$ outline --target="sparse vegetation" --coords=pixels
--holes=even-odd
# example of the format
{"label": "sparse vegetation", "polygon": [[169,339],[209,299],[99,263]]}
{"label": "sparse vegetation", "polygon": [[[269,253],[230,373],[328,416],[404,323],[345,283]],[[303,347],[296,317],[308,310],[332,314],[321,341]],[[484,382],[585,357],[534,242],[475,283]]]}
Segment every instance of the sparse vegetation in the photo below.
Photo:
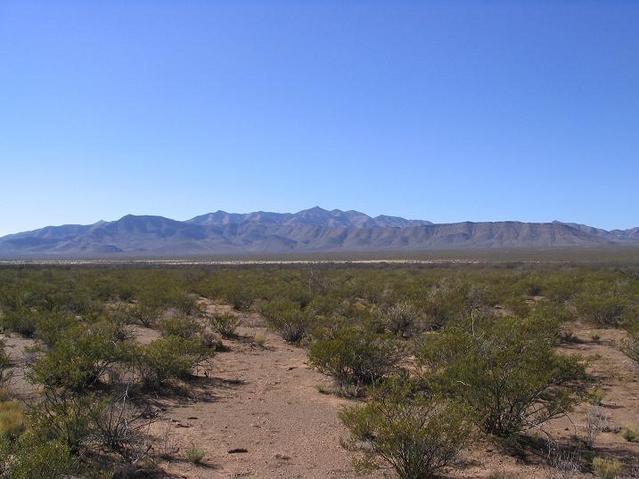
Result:
{"label": "sparse vegetation", "polygon": [[[135,471],[152,458],[179,456],[195,464],[203,459],[203,448],[155,444],[146,432],[161,412],[150,406],[159,395],[190,394],[215,350],[220,350],[222,336],[228,349],[242,344],[261,356],[282,348],[264,348],[267,336],[245,323],[254,340],[235,336],[241,315],[261,313],[269,328],[289,342],[307,348],[309,364],[333,378],[337,387],[321,387],[322,393],[367,397],[340,415],[352,435],[348,445],[366,466],[389,464],[402,477],[429,478],[451,466],[472,433],[512,440],[567,413],[582,399],[591,402],[590,412],[577,421],[581,456],[557,450],[547,460],[558,478],[575,477],[598,452],[609,424],[602,420],[603,389],[585,376],[583,362],[569,351],[586,347],[608,348],[614,345],[605,329],[622,328],[630,332],[619,348],[637,362],[636,316],[639,311],[639,269],[625,266],[503,264],[499,265],[361,266],[324,266],[317,268],[268,266],[252,268],[220,267],[0,267],[0,325],[9,338],[28,337],[24,361],[14,362],[9,348],[0,347],[0,437],[0,477],[92,477],[87,471],[117,471],[126,466]],[[11,397],[12,372],[21,367],[38,395],[28,403]],[[211,316],[202,305],[229,303],[236,311]],[[628,441],[636,441],[636,433],[629,427],[616,431]],[[591,467],[600,476],[616,466],[603,463]],[[584,337],[583,322],[590,325]]]}

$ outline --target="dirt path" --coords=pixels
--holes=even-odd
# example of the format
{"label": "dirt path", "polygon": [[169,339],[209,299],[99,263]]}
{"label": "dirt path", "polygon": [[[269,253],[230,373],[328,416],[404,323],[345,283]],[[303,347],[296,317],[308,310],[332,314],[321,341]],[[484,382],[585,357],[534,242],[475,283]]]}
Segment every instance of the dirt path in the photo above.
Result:
{"label": "dirt path", "polygon": [[[231,478],[248,477],[271,478],[338,478],[355,477],[350,456],[340,445],[340,439],[345,433],[335,412],[348,401],[318,392],[317,385],[330,385],[330,380],[307,366],[305,350],[287,344],[278,336],[267,332],[256,315],[244,316],[245,326],[239,329],[240,339],[224,342],[231,350],[217,355],[213,360],[210,372],[210,386],[203,389],[207,397],[192,404],[168,404],[166,414],[174,425],[174,439],[180,447],[182,456],[186,447],[194,446],[206,452],[204,467],[185,463],[164,464],[166,471],[189,478]],[[266,335],[265,348],[252,344],[251,340],[257,332]],[[234,449],[245,449],[246,452],[228,453]],[[385,477],[381,473],[367,477]]]}

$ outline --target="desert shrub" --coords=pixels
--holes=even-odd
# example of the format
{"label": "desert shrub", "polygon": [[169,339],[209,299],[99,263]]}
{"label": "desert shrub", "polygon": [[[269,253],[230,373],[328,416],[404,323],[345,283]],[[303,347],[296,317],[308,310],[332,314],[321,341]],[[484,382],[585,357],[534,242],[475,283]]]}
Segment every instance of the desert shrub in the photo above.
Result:
{"label": "desert shrub", "polygon": [[416,333],[422,331],[425,326],[423,315],[411,302],[403,301],[395,304],[384,310],[382,314],[382,320],[389,331],[393,334],[400,337],[411,337]]}
{"label": "desert shrub", "polygon": [[605,396],[605,392],[601,387],[596,387],[588,392],[586,398],[592,405],[598,406],[602,406],[604,401]]}
{"label": "desert shrub", "polygon": [[465,402],[474,412],[478,424],[485,432],[501,436],[507,436],[541,424],[568,411],[577,402],[579,389],[575,381],[584,376],[584,366],[578,358],[559,355],[553,348],[557,340],[558,332],[556,324],[538,319],[519,320],[512,318],[499,318],[474,324],[448,327],[444,332],[427,335],[419,352],[419,362],[425,369],[425,379],[429,386]]}
{"label": "desert shrub", "polygon": [[187,461],[196,464],[200,464],[205,456],[206,455],[205,451],[201,449],[194,446],[191,446],[186,450],[185,455]]}
{"label": "desert shrub", "polygon": [[161,307],[158,305],[151,305],[143,303],[137,303],[131,310],[131,316],[144,327],[153,327],[153,326],[160,316],[162,311]]}
{"label": "desert shrub", "polygon": [[128,463],[135,463],[147,456],[151,448],[145,438],[145,434],[149,426],[156,418],[156,414],[148,408],[142,408],[135,406],[129,395],[129,388],[125,387],[122,391],[102,400],[91,419],[91,425],[94,442],[105,451],[116,454]]}
{"label": "desert shrub", "polygon": [[0,322],[3,329],[14,332],[28,338],[32,338],[36,331],[40,315],[36,312],[25,308],[21,309],[3,312],[5,313],[0,316]]}
{"label": "desert shrub", "polygon": [[223,344],[222,337],[220,334],[209,329],[203,329],[202,333],[199,336],[200,342],[202,346],[207,349],[211,349],[215,351],[221,351],[225,349]]}
{"label": "desert shrub", "polygon": [[593,324],[605,327],[614,327],[618,326],[622,323],[628,307],[627,302],[624,298],[608,294],[599,294],[590,291],[581,295],[576,302],[577,311],[582,317]]}
{"label": "desert shrub", "polygon": [[292,343],[298,343],[305,337],[310,323],[308,313],[300,309],[298,304],[288,300],[275,300],[262,305],[261,312],[266,319],[269,325],[281,335],[285,341]]}
{"label": "desert shrub", "polygon": [[582,470],[582,465],[584,459],[579,448],[573,449],[566,449],[560,446],[560,444],[549,438],[546,443],[547,447],[547,460],[548,464],[552,469],[549,479],[572,479],[579,476]]}
{"label": "desert shrub", "polygon": [[623,467],[620,461],[614,459],[610,459],[599,457],[595,457],[592,462],[592,467],[594,474],[598,477],[602,479],[616,479],[620,477]]}
{"label": "desert shrub", "polygon": [[16,442],[12,459],[5,466],[5,474],[0,477],[15,479],[32,479],[36,478],[61,479],[72,477],[71,473],[75,471],[76,461],[72,456],[68,447],[61,440],[49,440],[27,432]]}
{"label": "desert shrub", "polygon": [[198,297],[192,294],[188,294],[182,291],[174,291],[165,301],[176,308],[181,313],[185,315],[196,315],[202,313],[198,304]]}
{"label": "desert shrub", "polygon": [[596,405],[592,405],[589,409],[586,416],[586,444],[589,448],[593,448],[599,434],[605,431],[609,428],[610,421],[608,416],[600,406]]}
{"label": "desert shrub", "polygon": [[239,311],[248,311],[251,307],[253,303],[253,298],[247,289],[238,284],[229,284],[226,289],[224,293],[224,297],[227,302],[233,306],[233,308]]}
{"label": "desert shrub", "polygon": [[213,330],[221,335],[226,338],[230,338],[236,336],[236,330],[240,323],[240,319],[237,315],[230,313],[225,313],[221,314],[215,314],[209,318],[209,322]]}
{"label": "desert shrub", "polygon": [[392,381],[376,391],[367,404],[349,407],[340,412],[339,417],[350,432],[351,438],[346,444],[348,448],[363,454],[363,466],[376,467],[380,461],[390,465],[402,479],[423,479],[432,478],[456,459],[460,452],[469,442],[471,427],[462,408],[441,398],[432,397],[416,392],[406,381]]}
{"label": "desert shrub", "polygon": [[622,347],[622,351],[635,363],[635,365],[639,366],[639,328],[637,328],[629,332],[628,337],[623,343]]}
{"label": "desert shrub", "polygon": [[169,380],[188,378],[192,373],[193,369],[213,354],[211,349],[204,347],[198,339],[187,339],[176,336],[171,336],[158,339],[145,346],[140,346],[136,354],[137,367],[141,378],[148,387],[158,387]]}
{"label": "desert shrub", "polygon": [[117,341],[111,328],[90,327],[72,332],[68,330],[66,338],[57,341],[53,347],[36,361],[29,374],[30,380],[49,388],[58,388],[81,392],[96,385],[100,381],[106,378],[106,374],[120,361],[124,361],[128,356],[130,347],[125,343]]}
{"label": "desert shrub", "polygon": [[629,427],[626,427],[622,430],[621,435],[626,441],[631,442],[637,442],[639,438],[639,435],[636,430],[633,429]]}
{"label": "desert shrub", "polygon": [[254,343],[255,344],[261,347],[265,347],[266,345],[266,335],[263,333],[259,333],[259,332],[254,335],[253,341]]}
{"label": "desert shrub", "polygon": [[54,313],[43,314],[38,320],[35,332],[35,336],[47,346],[50,347],[54,346],[58,339],[64,338],[71,329],[78,326],[79,322],[74,316],[68,313],[60,312]]}
{"label": "desert shrub", "polygon": [[351,385],[363,386],[373,384],[397,369],[402,356],[395,341],[385,336],[378,335],[354,326],[342,326],[337,330],[329,333],[327,337],[316,339],[311,345],[308,352],[310,363],[319,370],[334,377],[340,386]]}
{"label": "desert shrub", "polygon": [[158,327],[162,333],[162,335],[166,337],[171,336],[176,336],[185,339],[191,339],[202,331],[202,327],[195,319],[180,315],[162,319],[158,323]]}
{"label": "desert shrub", "polygon": [[28,432],[32,437],[55,441],[59,441],[66,446],[72,455],[77,455],[88,446],[93,436],[93,419],[103,405],[100,398],[94,394],[81,394],[56,391],[45,389],[38,401],[28,411],[27,420]]}
{"label": "desert shrub", "polygon": [[5,346],[5,342],[2,340],[0,340],[0,390],[2,390],[7,384],[12,375],[11,364],[12,366],[12,361],[6,351]]}

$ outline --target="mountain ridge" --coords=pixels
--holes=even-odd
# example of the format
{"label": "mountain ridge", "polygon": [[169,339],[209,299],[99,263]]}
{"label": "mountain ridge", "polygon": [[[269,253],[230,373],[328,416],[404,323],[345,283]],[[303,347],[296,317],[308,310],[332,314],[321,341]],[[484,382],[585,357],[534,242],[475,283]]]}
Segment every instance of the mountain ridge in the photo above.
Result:
{"label": "mountain ridge", "polygon": [[577,247],[615,245],[639,245],[639,228],[610,231],[576,223],[552,222],[522,222],[518,221],[435,223],[424,220],[412,220],[395,216],[381,215],[373,217],[354,210],[329,210],[316,207],[293,213],[279,213],[260,211],[248,213],[229,213],[220,210],[197,216],[185,221],[150,215],[126,215],[116,221],[101,221],[88,225],[73,224],[47,227],[0,237],[0,258],[38,257],[145,256],[192,256],[222,254],[307,252],[412,251],[452,249],[473,249]]}

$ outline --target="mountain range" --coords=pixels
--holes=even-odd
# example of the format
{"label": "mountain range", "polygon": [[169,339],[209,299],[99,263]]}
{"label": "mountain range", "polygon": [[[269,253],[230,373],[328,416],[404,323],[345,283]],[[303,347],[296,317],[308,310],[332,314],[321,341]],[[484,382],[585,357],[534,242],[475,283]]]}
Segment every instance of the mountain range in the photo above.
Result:
{"label": "mountain range", "polygon": [[129,256],[142,257],[177,257],[253,253],[397,251],[414,251],[470,249],[579,247],[617,245],[639,245],[639,228],[609,231],[575,223],[552,222],[548,223],[502,222],[468,222],[436,224],[423,220],[410,220],[399,217],[382,215],[374,217],[355,211],[327,210],[316,207],[295,213],[258,212],[241,214],[219,211],[198,216],[186,221],[178,221],[159,216],[141,216],[127,215],[115,221],[100,221],[91,225],[72,225],[54,226],[0,237],[0,258],[73,258]]}

